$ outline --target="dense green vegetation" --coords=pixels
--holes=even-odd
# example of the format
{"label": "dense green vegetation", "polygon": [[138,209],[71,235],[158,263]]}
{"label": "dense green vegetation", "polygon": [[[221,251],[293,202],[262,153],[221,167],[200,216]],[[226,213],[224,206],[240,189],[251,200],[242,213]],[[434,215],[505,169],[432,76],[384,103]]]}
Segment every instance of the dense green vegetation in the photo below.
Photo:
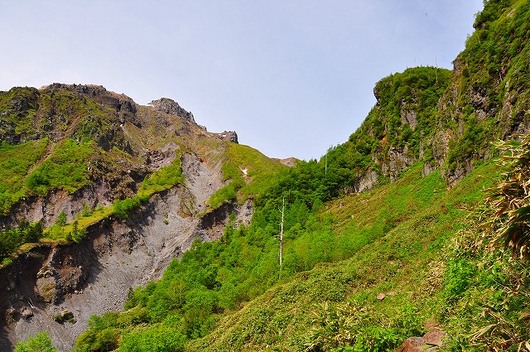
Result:
{"label": "dense green vegetation", "polygon": [[56,146],[52,154],[47,159],[28,175],[26,182],[27,186],[32,192],[41,196],[47,195],[51,189],[63,189],[71,193],[76,191],[90,182],[89,178],[88,163],[90,155],[94,152],[94,147],[92,142],[77,142],[71,139],[67,139]]}
{"label": "dense green vegetation", "polygon": [[[490,0],[485,3],[485,9],[477,15],[474,26],[476,30],[467,40],[465,49],[455,60],[459,69],[452,84],[458,93],[455,97],[450,89],[444,101],[444,108],[439,121],[443,127],[458,131],[451,142],[446,166],[453,171],[463,160],[476,159],[490,148],[489,142],[497,138],[504,139],[509,135],[517,133],[515,126],[528,117],[528,102],[530,98],[530,69],[528,63],[528,57],[530,53],[530,4],[523,0]],[[459,123],[463,128],[460,132],[457,127]]]}
{"label": "dense green vegetation", "polygon": [[530,327],[529,312],[530,272],[528,266],[528,203],[528,157],[530,153],[530,137],[526,136],[522,143],[514,142],[505,142],[498,145],[503,152],[502,166],[504,172],[498,183],[488,191],[489,195],[486,203],[476,209],[464,229],[455,240],[452,253],[448,260],[443,289],[441,294],[447,304],[443,309],[445,324],[453,337],[450,345],[455,349],[479,351],[488,350],[530,350],[528,331]]}
{"label": "dense green vegetation", "polygon": [[[530,327],[529,317],[530,287],[530,273],[528,267],[528,262],[512,256],[510,251],[493,243],[491,234],[481,231],[484,212],[477,217],[469,228],[463,232],[454,247],[452,255],[447,262],[447,268],[444,279],[444,285],[441,295],[446,305],[442,309],[442,322],[450,335],[449,346],[453,350],[478,351],[492,350],[503,351],[530,351],[528,343]],[[488,216],[493,215],[488,211]]]}
{"label": "dense green vegetation", "polygon": [[13,205],[20,199],[28,193],[27,187],[25,181],[25,177],[30,169],[41,156],[49,142],[46,138],[41,140],[31,141],[16,145],[12,145],[5,143],[0,143],[0,214],[3,215],[7,214]]}
{"label": "dense green vegetation", "polygon": [[[266,345],[298,350],[306,348],[313,350],[356,344],[360,348],[391,348],[410,335],[422,331],[425,320],[436,312],[432,308],[442,306],[441,298],[433,294],[436,288],[410,302],[407,292],[416,285],[423,285],[430,265],[444,256],[439,252],[464,221],[468,209],[481,199],[483,187],[492,183],[491,178],[484,179],[483,175],[493,172],[496,166],[490,164],[480,170],[460,187],[447,192],[438,172],[421,179],[421,165],[417,165],[399,181],[362,195],[354,195],[329,203],[327,207],[311,209],[301,197],[291,197],[286,208],[284,265],[280,273],[278,258],[279,245],[277,240],[279,217],[278,209],[269,205],[280,200],[269,196],[263,207],[259,208],[250,227],[237,229],[229,227],[220,242],[198,243],[179,260],[171,263],[161,281],[152,283],[131,293],[124,313],[111,313],[91,319],[90,329],[78,340],[77,351],[91,350],[104,344],[125,350],[134,344],[140,350],[150,350],[156,338],[139,340],[139,336],[164,336],[168,330],[178,345],[193,350],[205,350],[231,346],[235,350],[244,349],[247,344],[253,349],[262,349]],[[399,289],[399,294],[389,299],[385,307],[387,313],[380,315],[375,298],[378,292],[386,292]],[[332,326],[338,322],[332,319],[344,319],[350,335],[341,340]],[[285,180],[295,172],[286,172],[282,183],[286,190],[295,188]],[[322,325],[315,325],[313,312],[317,313]],[[312,163],[305,170],[318,169],[318,163]],[[366,307],[376,310],[372,313],[362,313]],[[337,263],[330,266],[318,266],[319,263]],[[388,328],[379,326],[382,318]],[[300,173],[291,181],[298,182]],[[301,312],[293,315],[292,310]]]}
{"label": "dense green vegetation", "polygon": [[[58,145],[51,145],[49,139],[45,138],[14,145],[4,143],[0,144],[0,214],[5,215],[10,211],[11,207],[23,197],[34,195],[45,196],[51,189],[63,189],[72,193],[89,183],[88,161],[94,150],[93,142],[77,142],[71,139],[66,139]],[[47,147],[52,151],[50,155],[43,155]],[[44,162],[37,163],[44,156],[45,158]]]}
{"label": "dense green vegetation", "polygon": [[52,346],[52,342],[49,336],[44,332],[40,332],[34,336],[24,341],[18,342],[15,347],[14,352],[56,352],[57,350]]}
{"label": "dense green vegetation", "polygon": [[250,197],[254,197],[263,193],[265,189],[274,179],[280,171],[287,168],[278,162],[273,161],[258,151],[247,146],[236,144],[227,144],[224,156],[224,160],[222,168],[223,180],[229,183],[214,193],[208,201],[210,211],[217,208],[223,204],[228,202],[237,201],[241,203]]}

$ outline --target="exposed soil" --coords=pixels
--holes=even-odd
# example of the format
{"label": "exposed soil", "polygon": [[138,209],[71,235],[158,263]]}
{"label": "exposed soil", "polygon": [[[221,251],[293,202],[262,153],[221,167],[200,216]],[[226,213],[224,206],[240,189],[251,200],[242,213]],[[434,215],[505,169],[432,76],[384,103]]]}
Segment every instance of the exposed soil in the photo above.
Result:
{"label": "exposed soil", "polygon": [[[81,243],[67,246],[51,246],[41,245],[14,260],[13,264],[0,271],[0,351],[13,350],[14,341],[25,339],[41,331],[48,331],[56,347],[61,351],[70,351],[77,336],[87,328],[89,316],[121,310],[130,288],[136,287],[159,277],[169,262],[191,246],[194,239],[211,240],[219,237],[230,213],[236,213],[238,222],[249,222],[252,211],[250,202],[242,206],[226,205],[200,220],[196,215],[204,212],[204,202],[218,189],[223,186],[219,165],[208,165],[192,155],[185,154],[183,158],[183,171],[186,177],[185,186],[178,186],[152,197],[149,202],[133,212],[127,221],[108,219],[87,228],[87,235]],[[58,200],[65,196],[57,195]]]}

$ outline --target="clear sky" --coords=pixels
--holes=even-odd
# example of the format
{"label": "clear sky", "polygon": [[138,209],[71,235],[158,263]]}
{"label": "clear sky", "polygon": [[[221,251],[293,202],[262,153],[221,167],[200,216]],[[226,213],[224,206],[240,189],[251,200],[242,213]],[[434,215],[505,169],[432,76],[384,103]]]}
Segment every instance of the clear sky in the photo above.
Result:
{"label": "clear sky", "polygon": [[109,90],[128,95],[138,103],[144,104],[161,97],[169,97],[194,114],[196,121],[212,131],[235,130],[241,143],[249,145],[272,157],[320,158],[329,147],[344,142],[360,125],[375,102],[373,88],[378,79],[413,66],[436,66],[452,68],[452,61],[463,48],[467,37],[473,30],[474,15],[482,9],[482,0],[154,0],[30,0],[18,1],[0,0],[0,90],[7,90],[14,86],[43,86],[54,82],[103,85]]}

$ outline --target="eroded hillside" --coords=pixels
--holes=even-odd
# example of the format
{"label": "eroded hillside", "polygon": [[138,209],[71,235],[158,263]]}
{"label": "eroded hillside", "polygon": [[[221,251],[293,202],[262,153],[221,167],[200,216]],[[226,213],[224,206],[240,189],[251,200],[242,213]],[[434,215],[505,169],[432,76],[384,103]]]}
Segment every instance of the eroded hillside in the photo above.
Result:
{"label": "eroded hillside", "polygon": [[207,241],[220,238],[229,214],[235,214],[235,221],[248,225],[253,210],[252,195],[264,175],[272,175],[285,166],[248,147],[237,144],[237,136],[234,132],[210,133],[196,123],[193,116],[167,97],[154,101],[148,106],[137,105],[128,97],[110,92],[99,86],[53,84],[42,89],[18,88],[0,93],[2,153],[3,176],[0,191],[3,230],[0,240],[2,260],[0,292],[2,332],[0,348],[8,351],[16,340],[24,339],[46,329],[61,350],[71,350],[75,338],[84,330],[91,315],[121,309],[130,289],[159,277],[169,262],[183,253],[197,239]]}

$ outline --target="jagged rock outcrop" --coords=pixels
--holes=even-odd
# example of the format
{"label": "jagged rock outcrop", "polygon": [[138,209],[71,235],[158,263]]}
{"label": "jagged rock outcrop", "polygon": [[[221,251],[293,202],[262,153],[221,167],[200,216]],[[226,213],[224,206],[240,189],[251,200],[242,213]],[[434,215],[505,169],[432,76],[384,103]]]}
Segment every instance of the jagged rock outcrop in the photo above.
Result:
{"label": "jagged rock outcrop", "polygon": [[[40,89],[25,87],[16,87],[7,92],[0,92],[0,140],[15,144],[47,137],[54,141],[69,137],[79,140],[86,138],[95,140],[105,151],[116,146],[130,154],[142,153],[135,145],[137,141],[130,141],[128,124],[141,129],[151,128],[154,123],[177,132],[182,129],[187,133],[206,133],[205,128],[196,124],[193,114],[184,109],[172,99],[164,98],[152,101],[148,107],[139,105],[126,95],[108,91],[102,86],[53,83]],[[224,140],[237,141],[236,132],[224,132],[217,135]],[[182,121],[190,123],[193,127],[182,125]],[[153,122],[153,112],[159,115]],[[31,124],[26,123],[31,120]]]}
{"label": "jagged rock outcrop", "polygon": [[236,143],[238,143],[238,137],[236,132],[234,131],[226,131],[219,133],[215,134],[218,138],[224,141]]}
{"label": "jagged rock outcrop", "polygon": [[192,113],[185,110],[181,107],[178,103],[171,99],[163,97],[157,100],[154,100],[149,103],[155,110],[171,115],[175,115],[181,117],[190,122],[195,123],[194,117]]}
{"label": "jagged rock outcrop", "polygon": [[374,170],[368,170],[363,176],[358,179],[356,183],[354,188],[355,192],[359,193],[362,192],[372,189],[378,182],[378,175],[376,171]]}
{"label": "jagged rock outcrop", "polygon": [[436,132],[434,124],[438,101],[450,83],[451,71],[432,67],[419,67],[405,70],[404,72],[394,74],[379,81],[374,88],[374,95],[377,101],[360,128],[352,134],[347,142],[330,150],[327,156],[333,168],[347,170],[352,173],[350,186],[356,191],[364,191],[371,188],[384,179],[394,182],[404,170],[419,160],[426,160],[429,164],[432,157],[431,147],[432,137]]}

